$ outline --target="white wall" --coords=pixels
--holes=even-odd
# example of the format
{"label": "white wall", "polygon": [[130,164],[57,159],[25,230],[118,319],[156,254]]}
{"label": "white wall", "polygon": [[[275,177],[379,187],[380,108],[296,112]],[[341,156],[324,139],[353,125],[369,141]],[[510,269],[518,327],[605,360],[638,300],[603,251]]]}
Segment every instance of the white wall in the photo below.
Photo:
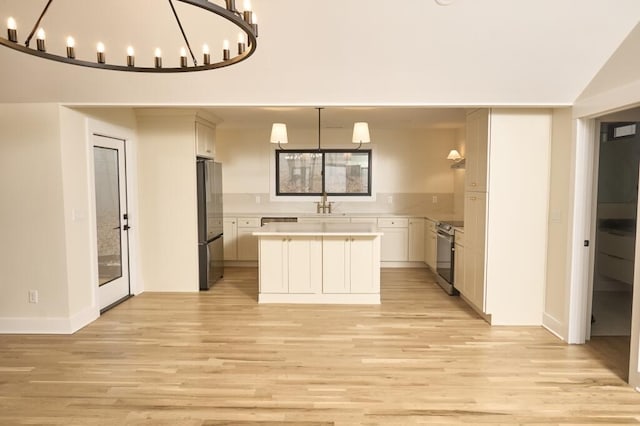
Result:
{"label": "white wall", "polygon": [[[362,147],[373,151],[372,179],[374,195],[372,201],[352,202],[344,197],[331,198],[336,202],[335,207],[340,211],[349,213],[374,210],[400,213],[453,212],[454,173],[446,156],[457,144],[457,131],[453,129],[409,129],[371,128],[372,144]],[[293,212],[306,208],[311,212],[315,198],[299,198],[295,201],[268,201],[274,197],[270,190],[270,184],[274,179],[272,167],[275,145],[269,143],[269,129],[242,129],[217,127],[217,160],[223,162],[223,181],[225,196],[225,211],[230,212],[270,211],[274,209]],[[305,149],[317,147],[317,129],[303,129],[289,128],[289,142],[285,149]],[[356,148],[351,142],[351,129],[323,129],[321,147],[326,148]],[[261,198],[261,204],[255,204],[255,195]],[[438,196],[438,202],[433,205],[433,195]],[[388,196],[392,196],[392,205],[388,204]]]}
{"label": "white wall", "polygon": [[542,109],[492,109],[490,129],[488,200],[486,293],[486,307],[493,325],[538,325],[542,323],[546,261],[551,125],[551,111]]}
{"label": "white wall", "polygon": [[549,204],[547,256],[547,265],[543,325],[549,329],[564,340],[568,338],[568,304],[570,233],[571,189],[570,179],[571,175],[572,145],[573,147],[571,108],[553,110],[552,125]]}
{"label": "white wall", "polygon": [[[2,104],[0,108],[0,191],[3,207],[0,211],[0,227],[3,231],[0,249],[0,332],[23,331],[45,331],[58,328],[69,315],[67,280],[67,261],[65,251],[65,225],[59,115],[59,106],[48,104],[32,104],[10,105]],[[39,292],[39,304],[28,304],[28,292],[31,288]]]}
{"label": "white wall", "polygon": [[195,138],[195,115],[191,113],[166,111],[157,116],[155,112],[148,113],[143,111],[138,114],[138,134],[139,226],[141,261],[141,272],[144,278],[146,291],[198,291],[196,165]]}

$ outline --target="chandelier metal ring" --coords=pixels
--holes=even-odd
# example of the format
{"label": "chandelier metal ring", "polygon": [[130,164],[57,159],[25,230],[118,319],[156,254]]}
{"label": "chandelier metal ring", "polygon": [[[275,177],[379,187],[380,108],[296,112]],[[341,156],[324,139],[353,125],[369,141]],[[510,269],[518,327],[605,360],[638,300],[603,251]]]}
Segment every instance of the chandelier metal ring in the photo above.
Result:
{"label": "chandelier metal ring", "polygon": [[171,0],[169,0],[172,9],[194,63],[192,66],[186,66],[183,60],[180,67],[161,67],[156,59],[156,67],[136,67],[127,55],[127,65],[121,65],[105,63],[104,58],[100,61],[100,52],[98,52],[98,58],[96,62],[69,57],[68,48],[66,57],[35,48],[29,47],[29,43],[42,18],[53,0],[49,0],[24,45],[19,43],[15,37],[15,30],[13,30],[13,37],[11,37],[11,29],[9,29],[9,38],[0,37],[0,45],[31,55],[59,62],[86,67],[119,71],[157,73],[175,73],[201,71],[220,68],[236,64],[247,59],[256,51],[257,46],[258,26],[252,22],[252,15],[250,11],[245,11],[242,15],[235,7],[235,0],[226,0],[226,8],[212,3],[207,0],[175,0],[199,8],[224,18],[236,26],[247,35],[247,46],[238,46],[238,55],[231,56],[228,50],[224,51],[223,60],[217,62],[198,64],[192,51],[185,33]]}

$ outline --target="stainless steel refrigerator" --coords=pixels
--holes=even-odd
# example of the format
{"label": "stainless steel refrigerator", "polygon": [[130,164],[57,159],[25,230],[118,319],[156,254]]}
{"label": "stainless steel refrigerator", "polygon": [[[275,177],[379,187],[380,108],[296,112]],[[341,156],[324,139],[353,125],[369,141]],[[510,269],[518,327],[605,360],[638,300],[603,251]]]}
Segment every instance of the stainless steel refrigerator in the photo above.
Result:
{"label": "stainless steel refrigerator", "polygon": [[197,162],[198,223],[199,282],[199,290],[207,290],[223,276],[224,268],[223,225],[222,182],[222,165],[211,160],[198,157]]}

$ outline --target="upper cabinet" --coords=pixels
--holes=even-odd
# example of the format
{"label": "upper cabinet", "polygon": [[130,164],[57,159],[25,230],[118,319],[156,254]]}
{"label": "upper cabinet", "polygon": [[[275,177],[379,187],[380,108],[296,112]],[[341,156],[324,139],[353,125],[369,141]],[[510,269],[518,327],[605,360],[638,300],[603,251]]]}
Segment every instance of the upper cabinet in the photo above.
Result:
{"label": "upper cabinet", "polygon": [[489,135],[489,109],[478,109],[468,114],[466,121],[466,160],[465,187],[466,191],[483,192],[487,192],[487,174]]}
{"label": "upper cabinet", "polygon": [[195,123],[195,131],[196,153],[197,157],[202,157],[215,158],[215,146],[216,132],[215,125],[210,124],[198,118]]}

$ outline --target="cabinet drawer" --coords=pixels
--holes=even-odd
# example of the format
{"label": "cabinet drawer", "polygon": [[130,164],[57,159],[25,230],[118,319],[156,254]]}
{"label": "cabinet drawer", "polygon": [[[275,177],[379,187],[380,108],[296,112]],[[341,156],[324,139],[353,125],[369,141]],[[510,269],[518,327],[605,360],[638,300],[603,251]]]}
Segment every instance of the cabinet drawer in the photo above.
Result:
{"label": "cabinet drawer", "polygon": [[261,226],[260,221],[261,223],[261,219],[257,217],[239,217],[237,226],[240,227],[259,227]]}
{"label": "cabinet drawer", "polygon": [[625,234],[603,231],[599,231],[597,235],[597,244],[599,252],[628,260],[634,260],[635,244],[635,235],[631,234]]}
{"label": "cabinet drawer", "polygon": [[598,256],[598,261],[599,273],[604,276],[610,278],[632,285],[633,285],[633,281],[634,263],[631,261],[600,253]]}
{"label": "cabinet drawer", "polygon": [[454,239],[455,243],[460,245],[463,246],[464,246],[465,236],[464,232],[463,232],[456,230]]}
{"label": "cabinet drawer", "polygon": [[429,219],[427,219],[426,222],[427,230],[429,231],[436,232],[436,222]]}
{"label": "cabinet drawer", "polygon": [[399,228],[408,227],[408,219],[406,218],[378,218],[378,226],[380,227],[393,228]]}
{"label": "cabinet drawer", "polygon": [[377,224],[378,220],[377,218],[373,217],[355,217],[351,218],[351,223],[362,223]]}

